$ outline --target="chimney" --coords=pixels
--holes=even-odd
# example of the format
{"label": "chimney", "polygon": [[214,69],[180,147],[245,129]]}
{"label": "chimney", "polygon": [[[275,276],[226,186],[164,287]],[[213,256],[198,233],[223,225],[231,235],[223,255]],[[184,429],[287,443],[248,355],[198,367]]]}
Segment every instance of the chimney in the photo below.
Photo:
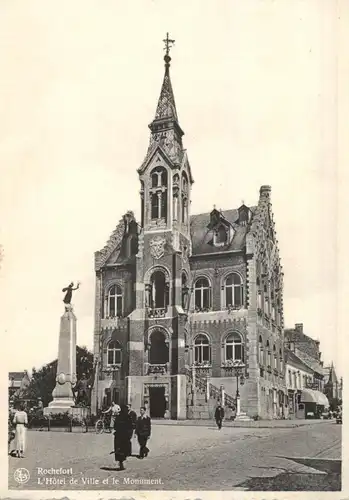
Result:
{"label": "chimney", "polygon": [[295,330],[300,333],[303,333],[303,323],[299,323],[295,324]]}
{"label": "chimney", "polygon": [[270,196],[271,190],[271,186],[267,185],[262,185],[260,189],[260,197],[262,197],[269,198]]}

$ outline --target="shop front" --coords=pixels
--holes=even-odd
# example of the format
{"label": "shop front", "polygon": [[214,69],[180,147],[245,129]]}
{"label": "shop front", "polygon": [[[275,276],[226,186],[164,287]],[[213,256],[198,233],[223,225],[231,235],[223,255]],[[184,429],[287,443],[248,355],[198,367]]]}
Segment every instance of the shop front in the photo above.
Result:
{"label": "shop front", "polygon": [[304,419],[319,419],[325,409],[329,407],[329,402],[326,396],[321,392],[316,390],[310,389],[302,389],[301,394],[300,401],[298,406],[302,406],[302,411],[304,411]]}

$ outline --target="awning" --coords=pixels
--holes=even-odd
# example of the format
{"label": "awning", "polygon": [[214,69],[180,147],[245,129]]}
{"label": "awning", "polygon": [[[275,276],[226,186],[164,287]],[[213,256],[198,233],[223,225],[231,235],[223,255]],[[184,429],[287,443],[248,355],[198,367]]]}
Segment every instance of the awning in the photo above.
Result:
{"label": "awning", "polygon": [[329,402],[326,396],[326,395],[319,391],[310,389],[303,389],[301,395],[301,402],[304,403],[315,403],[319,405],[327,407],[329,406]]}

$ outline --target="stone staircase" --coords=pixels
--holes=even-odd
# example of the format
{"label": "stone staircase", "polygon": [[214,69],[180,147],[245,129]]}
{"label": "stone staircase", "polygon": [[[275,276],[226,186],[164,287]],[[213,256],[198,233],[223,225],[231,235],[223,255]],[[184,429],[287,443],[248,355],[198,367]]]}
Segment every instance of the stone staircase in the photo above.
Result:
{"label": "stone staircase", "polygon": [[236,408],[236,399],[225,392],[223,386],[219,388],[210,382],[208,378],[196,373],[194,382],[193,379],[192,370],[188,367],[186,367],[186,374],[188,378],[187,391],[187,418],[199,420],[200,419],[213,419],[216,407],[219,401],[224,406],[225,412],[225,420],[231,420],[235,416],[235,421],[249,421],[252,419],[242,412],[236,417],[233,408]]}

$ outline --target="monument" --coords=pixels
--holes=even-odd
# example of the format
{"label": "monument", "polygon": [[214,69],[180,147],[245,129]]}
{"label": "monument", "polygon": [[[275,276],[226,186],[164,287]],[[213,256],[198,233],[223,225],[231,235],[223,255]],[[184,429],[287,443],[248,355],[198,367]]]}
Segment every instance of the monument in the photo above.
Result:
{"label": "monument", "polygon": [[73,281],[70,285],[62,290],[65,294],[63,301],[65,305],[65,313],[61,316],[59,337],[58,358],[56,381],[56,385],[52,393],[53,399],[44,410],[44,414],[64,413],[68,411],[72,412],[72,408],[75,404],[73,389],[77,381],[76,368],[76,326],[77,320],[71,304],[72,292],[78,289],[80,285],[79,281],[74,289]]}

